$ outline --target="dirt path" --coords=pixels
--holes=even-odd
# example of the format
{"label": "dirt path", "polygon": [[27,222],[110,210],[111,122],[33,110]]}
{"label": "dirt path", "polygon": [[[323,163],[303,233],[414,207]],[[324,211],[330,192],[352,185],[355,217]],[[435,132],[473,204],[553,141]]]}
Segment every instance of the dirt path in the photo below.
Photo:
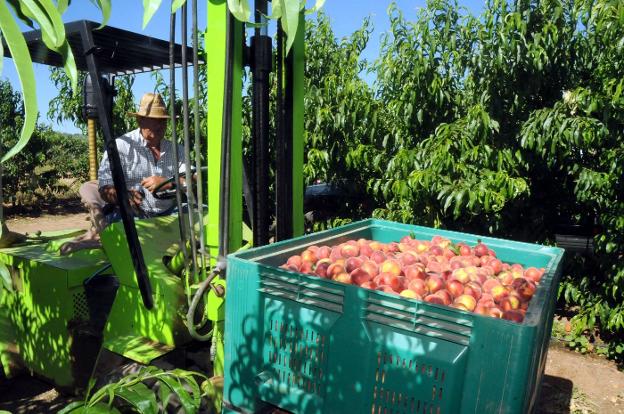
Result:
{"label": "dirt path", "polygon": [[6,222],[8,228],[12,231],[20,233],[28,233],[32,234],[38,231],[49,231],[75,229],[88,229],[90,223],[86,219],[88,215],[86,211],[85,213],[78,213],[62,215],[52,215],[44,214],[37,217],[7,217]]}

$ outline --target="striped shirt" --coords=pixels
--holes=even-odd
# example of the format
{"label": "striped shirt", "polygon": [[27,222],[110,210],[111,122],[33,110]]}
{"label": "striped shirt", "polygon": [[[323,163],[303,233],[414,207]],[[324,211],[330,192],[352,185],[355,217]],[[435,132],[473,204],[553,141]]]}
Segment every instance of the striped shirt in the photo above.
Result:
{"label": "striped shirt", "polygon": [[[140,135],[140,130],[136,129],[127,133],[116,139],[117,148],[125,178],[127,188],[140,191],[143,195],[141,209],[148,214],[161,214],[174,206],[176,199],[161,200],[157,199],[147,190],[141,186],[141,180],[151,176],[161,176],[167,178],[174,176],[173,142],[165,139],[161,140],[160,149],[161,153],[160,158],[157,162],[154,156],[147,146],[147,141]],[[114,185],[107,153],[105,152],[98,171],[99,183],[100,188],[109,185]],[[179,172],[185,171],[183,146],[178,145],[179,165]]]}

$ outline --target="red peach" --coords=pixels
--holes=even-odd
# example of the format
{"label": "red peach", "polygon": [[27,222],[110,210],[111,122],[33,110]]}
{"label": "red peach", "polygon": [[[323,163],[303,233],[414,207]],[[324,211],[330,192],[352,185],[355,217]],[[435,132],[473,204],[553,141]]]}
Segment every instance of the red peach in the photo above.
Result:
{"label": "red peach", "polygon": [[484,282],[482,286],[483,292],[487,293],[491,293],[492,289],[497,286],[501,286],[500,282],[498,280],[494,279],[489,279]]}
{"label": "red peach", "polygon": [[491,266],[494,272],[494,274],[497,274],[501,272],[502,270],[502,261],[498,259],[494,259],[489,262],[489,266]]}
{"label": "red peach", "polygon": [[370,281],[373,277],[367,272],[361,268],[357,268],[350,272],[351,279],[355,285],[362,285],[362,283]]}
{"label": "red peach", "polygon": [[414,280],[409,280],[407,283],[407,288],[413,291],[421,296],[423,296],[428,293],[428,290],[426,284],[423,280],[419,279],[412,279]]}
{"label": "red peach", "polygon": [[377,288],[377,284],[372,280],[369,281],[365,282],[363,282],[360,286],[360,287],[372,290],[374,290]]}
{"label": "red peach", "polygon": [[471,296],[478,300],[482,297],[482,291],[480,287],[475,283],[471,282],[467,284],[464,287],[463,293]]}
{"label": "red peach", "polygon": [[286,264],[296,266],[294,267],[300,268],[302,263],[302,259],[301,256],[297,255],[295,255],[290,257],[289,257],[286,263]]}
{"label": "red peach", "polygon": [[358,268],[362,265],[364,261],[360,258],[358,257],[350,257],[346,259],[345,264],[345,268],[348,273],[350,273],[357,268]]}
{"label": "red peach", "polygon": [[329,267],[332,263],[330,259],[322,259],[317,262],[315,269],[315,272],[318,276],[323,278],[327,277],[327,271]]}
{"label": "red peach", "polygon": [[373,252],[373,250],[368,243],[366,243],[360,245],[360,255],[367,256],[365,257],[370,257]]}
{"label": "red peach", "polygon": [[489,316],[489,307],[485,306],[482,304],[477,304],[477,305],[474,310],[474,313]]}
{"label": "red peach", "polygon": [[425,280],[427,277],[426,273],[423,271],[421,267],[416,265],[413,265],[406,268],[404,268],[403,272],[408,280],[419,279]]}
{"label": "red peach", "polygon": [[326,272],[327,276],[328,277],[332,278],[337,274],[345,272],[345,269],[343,265],[335,263],[333,263],[328,267]]}
{"label": "red peach", "polygon": [[383,245],[383,244],[377,241],[371,241],[369,244],[369,245],[373,251],[377,251],[382,249]]}
{"label": "red peach", "polygon": [[347,258],[348,257],[355,257],[359,255],[359,247],[356,243],[355,245],[351,244],[345,244],[341,249],[340,251],[343,257]]}
{"label": "red peach", "polygon": [[459,247],[459,251],[461,256],[469,256],[473,253],[472,252],[469,246],[465,244],[461,244]]}
{"label": "red peach", "polygon": [[477,304],[476,300],[473,296],[469,295],[461,295],[455,299],[454,303],[458,303],[461,304],[466,307],[467,310],[472,311],[474,310]]}
{"label": "red peach", "polygon": [[463,285],[460,281],[456,280],[452,280],[448,282],[447,281],[446,287],[453,297],[455,298],[463,294],[464,290],[464,286]]}
{"label": "red peach", "polygon": [[523,278],[518,278],[512,283],[512,287],[518,295],[522,301],[528,302],[533,296],[535,292],[536,288],[535,284],[531,281],[529,281]]}
{"label": "red peach", "polygon": [[432,255],[437,256],[442,256],[444,252],[443,248],[437,245],[432,245],[429,249],[429,251]]}
{"label": "red peach", "polygon": [[384,262],[387,258],[385,254],[385,253],[380,250],[375,250],[371,255],[370,257],[371,259],[372,260],[378,264],[380,264]]}
{"label": "red peach", "polygon": [[303,261],[307,261],[313,263],[315,263],[318,259],[316,253],[308,248],[308,249],[303,252],[302,251],[301,258]]}
{"label": "red peach", "polygon": [[403,284],[400,278],[396,275],[386,272],[381,273],[374,279],[377,284],[381,286],[385,285],[391,287],[395,292],[399,292],[403,289]]}
{"label": "red peach", "polygon": [[352,282],[351,276],[347,273],[346,272],[342,272],[340,273],[339,273],[332,278],[333,280],[338,282],[347,284],[351,284]]}
{"label": "red peach", "polygon": [[524,319],[524,316],[521,311],[513,309],[511,310],[504,311],[502,316],[504,319],[519,323],[522,323]]}
{"label": "red peach", "polygon": [[314,273],[313,269],[314,265],[312,262],[307,261],[303,261],[301,266],[299,270],[302,273],[308,274],[312,274]]}
{"label": "red peach", "polygon": [[488,255],[488,251],[489,251],[488,247],[486,245],[479,241],[477,245],[474,248],[474,254],[478,257],[485,256],[483,255]]}
{"label": "red peach", "polygon": [[342,255],[340,251],[341,249],[338,247],[333,247],[330,254],[330,259],[335,262],[337,260],[342,258]]}
{"label": "red peach", "polygon": [[444,282],[441,277],[433,275],[432,275],[427,278],[426,283],[428,289],[430,293],[434,293],[444,288]]}
{"label": "red peach", "polygon": [[388,259],[382,263],[379,269],[381,273],[389,273],[398,276],[402,273],[402,269],[400,263],[397,261],[393,259]]}
{"label": "red peach", "polygon": [[437,295],[433,294],[429,294],[429,295],[424,298],[424,299],[426,302],[435,304],[444,305],[444,301],[443,298]]}
{"label": "red peach", "polygon": [[515,296],[511,296],[511,295],[501,300],[499,305],[503,311],[506,311],[514,309],[518,309],[520,306],[520,300]]}
{"label": "red peach", "polygon": [[443,300],[445,305],[447,305],[447,306],[451,304],[453,299],[450,293],[445,289],[442,289],[434,293],[442,298]]}
{"label": "red peach", "polygon": [[405,267],[408,266],[412,265],[418,262],[418,258],[415,256],[411,254],[407,253],[402,253],[398,258],[401,265]]}
{"label": "red peach", "polygon": [[499,308],[495,306],[489,308],[489,315],[496,318],[502,318],[503,314],[502,310]]}
{"label": "red peach", "polygon": [[535,282],[539,282],[543,274],[543,271],[541,271],[534,267],[530,267],[524,272],[524,276],[529,280]]}
{"label": "red peach", "polygon": [[332,250],[331,249],[329,246],[321,246],[316,253],[319,259],[329,258]]}
{"label": "red peach", "polygon": [[470,280],[470,277],[468,273],[465,268],[460,268],[453,271],[452,274],[451,278],[458,281],[463,284],[466,283]]}
{"label": "red peach", "polygon": [[389,286],[385,285],[378,285],[376,289],[376,290],[385,292],[386,293],[397,294],[397,292]]}
{"label": "red peach", "polygon": [[296,266],[292,264],[284,264],[279,267],[290,271],[296,272],[299,272],[299,268]]}
{"label": "red peach", "polygon": [[498,279],[501,283],[501,284],[505,286],[509,286],[513,283],[514,279],[514,278],[511,272],[503,271],[498,275]]}
{"label": "red peach", "polygon": [[491,291],[491,293],[496,303],[500,303],[504,298],[508,297],[509,293],[506,287],[501,285],[497,285],[499,286],[494,286]]}
{"label": "red peach", "polygon": [[406,289],[400,292],[400,296],[421,300],[422,300],[422,297],[420,295],[413,291],[409,289]]}
{"label": "red peach", "polygon": [[376,276],[379,272],[377,264],[374,261],[370,260],[366,260],[368,261],[364,261],[360,267],[360,268],[368,273],[372,277]]}

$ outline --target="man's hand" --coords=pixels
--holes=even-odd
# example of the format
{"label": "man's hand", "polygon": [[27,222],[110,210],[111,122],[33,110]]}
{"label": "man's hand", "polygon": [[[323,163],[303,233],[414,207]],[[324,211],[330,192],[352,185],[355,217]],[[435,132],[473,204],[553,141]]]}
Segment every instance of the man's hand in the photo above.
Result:
{"label": "man's hand", "polygon": [[[151,192],[152,192],[161,184],[167,180],[165,177],[159,176],[151,176],[146,178],[141,181],[141,185],[146,189]],[[160,188],[163,190],[168,189],[171,187],[171,183],[169,183]]]}
{"label": "man's hand", "polygon": [[[115,188],[111,185],[102,187],[99,191],[101,195],[105,202],[112,204],[118,205],[118,200]],[[128,192],[129,203],[132,208],[137,209],[139,208],[142,202],[143,198],[143,194],[139,190],[133,189],[129,189]]]}
{"label": "man's hand", "polygon": [[128,194],[130,206],[134,209],[139,210],[143,199],[143,194],[139,191],[135,189],[130,189],[129,191],[128,189]]}

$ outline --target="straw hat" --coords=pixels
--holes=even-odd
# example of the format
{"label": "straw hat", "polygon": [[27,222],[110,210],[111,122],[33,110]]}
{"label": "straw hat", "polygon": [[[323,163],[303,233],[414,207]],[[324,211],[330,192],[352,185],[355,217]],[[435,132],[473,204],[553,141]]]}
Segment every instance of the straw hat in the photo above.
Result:
{"label": "straw hat", "polygon": [[141,99],[139,108],[138,112],[129,112],[128,114],[133,116],[150,118],[163,119],[169,119],[168,111],[160,94],[149,93],[145,93]]}

